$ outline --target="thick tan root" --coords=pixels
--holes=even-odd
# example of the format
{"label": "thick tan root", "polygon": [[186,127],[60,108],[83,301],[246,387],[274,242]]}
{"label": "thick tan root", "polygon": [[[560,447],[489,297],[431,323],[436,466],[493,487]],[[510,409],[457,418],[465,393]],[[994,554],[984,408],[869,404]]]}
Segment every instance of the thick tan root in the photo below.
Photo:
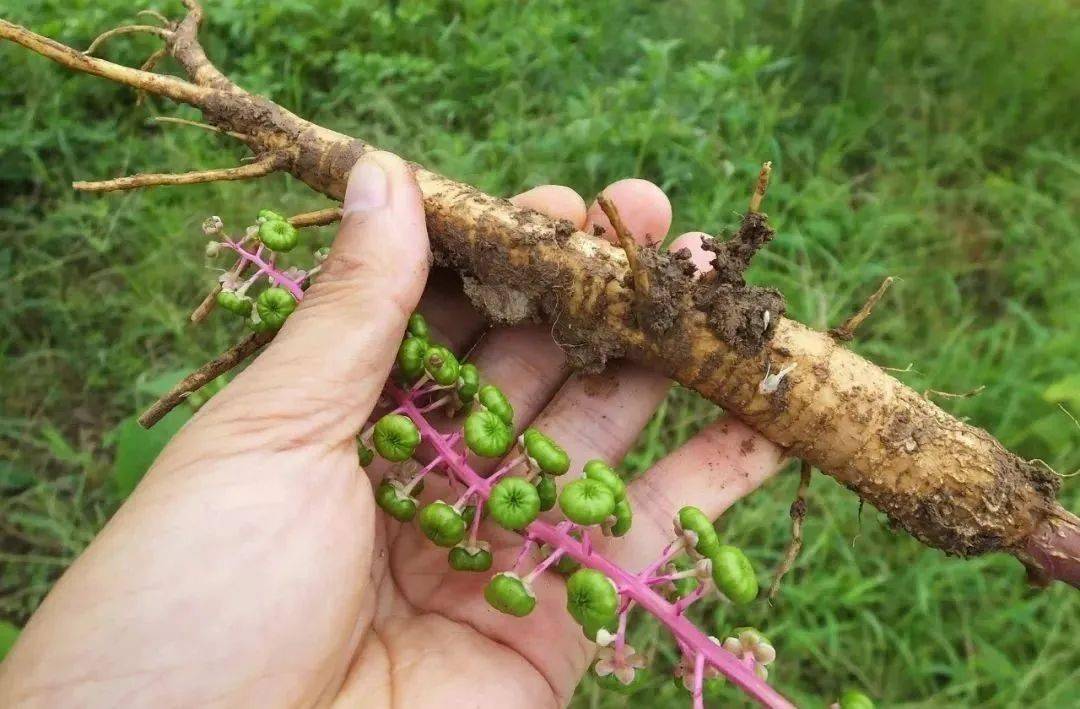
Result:
{"label": "thick tan root", "polygon": [[[602,368],[609,359],[625,357],[648,364],[728,410],[789,451],[836,478],[925,543],[953,554],[969,555],[998,550],[1013,553],[1052,577],[1080,584],[1080,525],[1054,501],[1059,478],[1012,454],[986,432],[957,420],[871,363],[839,345],[833,337],[783,317],[783,300],[777,293],[745,285],[740,274],[747,261],[772,235],[758,209],[769,178],[765,168],[740,233],[715,247],[715,277],[694,282],[688,261],[651,250],[638,253],[651,285],[650,300],[642,305],[634,288],[626,252],[562,223],[416,166],[415,174],[424,196],[428,227],[437,263],[454,268],[465,278],[466,293],[492,322],[547,321],[573,364],[588,369]],[[208,60],[194,36],[203,14],[194,0],[185,0],[190,12],[174,29],[166,45],[192,81],[154,75],[91,58],[14,25],[0,21],[0,38],[11,39],[66,66],[199,107],[208,123],[243,136],[260,161],[275,155],[276,165],[332,199],[341,200],[350,168],[371,145],[310,123],[263,98],[248,94],[223,76]]]}

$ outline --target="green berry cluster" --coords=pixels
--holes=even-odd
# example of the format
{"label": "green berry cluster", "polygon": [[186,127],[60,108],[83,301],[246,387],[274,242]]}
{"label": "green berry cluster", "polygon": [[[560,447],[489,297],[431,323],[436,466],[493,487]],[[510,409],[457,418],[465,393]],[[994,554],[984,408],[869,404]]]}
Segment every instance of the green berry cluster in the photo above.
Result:
{"label": "green berry cluster", "polygon": [[[241,241],[212,241],[207,245],[206,254],[213,256],[221,254],[227,245],[241,258],[236,269],[222,277],[221,288],[215,299],[220,309],[246,319],[249,328],[256,332],[273,332],[279,329],[296,308],[298,295],[280,285],[288,275],[280,270],[270,261],[263,258],[263,247],[273,253],[285,253],[295,248],[299,240],[298,230],[283,216],[265,208],[260,211],[256,223],[246,229],[246,235]],[[203,231],[209,235],[220,235],[223,227],[221,220],[215,217],[204,222]],[[270,284],[254,299],[247,293],[259,279],[266,279]],[[260,264],[258,272],[242,283],[239,279],[249,265],[256,262]],[[299,294],[298,282],[289,283]]]}

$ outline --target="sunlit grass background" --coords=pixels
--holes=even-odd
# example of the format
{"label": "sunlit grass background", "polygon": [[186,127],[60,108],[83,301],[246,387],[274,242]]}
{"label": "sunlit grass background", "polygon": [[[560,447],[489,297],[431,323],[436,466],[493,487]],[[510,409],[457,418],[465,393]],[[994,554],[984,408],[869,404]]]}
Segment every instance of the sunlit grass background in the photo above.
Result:
{"label": "sunlit grass background", "polygon": [[[472,1],[341,3],[328,0],[208,3],[205,39],[210,55],[237,81],[322,124],[369,140],[500,195],[549,181],[569,184],[588,196],[618,177],[641,176],[664,186],[676,206],[674,231],[735,226],[760,161],[771,158],[776,172],[766,205],[779,236],[754,267],[754,279],[783,288],[793,315],[820,329],[840,322],[888,274],[901,278],[853,346],[867,355],[916,388],[963,392],[985,384],[978,397],[941,401],[947,409],[993,431],[1009,448],[1068,472],[1080,465],[1080,434],[1057,404],[1080,414],[1080,121],[1080,9],[1072,2],[752,2],[696,0],[575,3]],[[139,436],[129,418],[162,387],[239,337],[234,322],[217,317],[193,331],[186,316],[214,278],[203,260],[198,224],[210,213],[241,224],[263,205],[288,213],[323,207],[326,201],[285,176],[253,183],[164,189],[99,197],[73,194],[70,180],[231,165],[244,155],[238,147],[197,129],[149,125],[150,115],[198,115],[154,100],[136,108],[133,93],[100,80],[74,75],[5,43],[0,46],[0,558],[0,646],[27,618],[58,575],[89,541],[151,458],[163,435]],[[917,544],[823,475],[811,486],[806,548],[777,601],[739,612],[704,606],[700,617],[719,634],[735,625],[757,624],[780,649],[773,682],[802,705],[822,706],[851,684],[889,706],[1075,706],[1080,699],[1080,596],[1069,588],[1029,591],[1018,563],[1002,556],[961,562]],[[722,535],[745,547],[766,580],[788,541],[788,511],[797,478],[789,471],[721,520]],[[133,6],[120,0],[24,0],[2,14],[80,48],[102,29],[130,20]],[[675,657],[671,645],[648,622],[640,622],[633,643],[655,655],[656,678],[629,699],[601,693],[586,679],[575,701],[579,706],[683,706],[688,699],[662,676]],[[639,471],[716,414],[710,406],[676,391],[646,431],[626,468]],[[138,37],[115,41],[106,56],[138,66],[156,41]],[[1077,479],[1064,481],[1065,504],[1080,509]],[[175,14],[180,3],[162,1],[157,8]]]}

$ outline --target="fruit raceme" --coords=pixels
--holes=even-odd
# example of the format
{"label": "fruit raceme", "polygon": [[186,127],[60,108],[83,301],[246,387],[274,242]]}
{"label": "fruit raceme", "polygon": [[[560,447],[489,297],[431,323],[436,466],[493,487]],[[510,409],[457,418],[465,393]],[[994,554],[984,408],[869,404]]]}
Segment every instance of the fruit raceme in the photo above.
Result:
{"label": "fruit raceme", "polygon": [[[633,520],[625,483],[613,468],[600,459],[586,462],[579,478],[557,490],[554,479],[572,468],[568,454],[544,432],[531,427],[515,438],[512,406],[497,386],[480,384],[480,374],[472,364],[459,362],[449,350],[430,340],[430,332],[421,315],[412,316],[391,378],[383,391],[395,407],[360,434],[360,454],[372,449],[392,463],[409,459],[423,441],[434,457],[408,480],[385,480],[375,492],[378,506],[403,523],[414,519],[432,543],[449,548],[448,565],[465,573],[490,573],[493,559],[487,543],[479,538],[481,517],[522,535],[522,547],[513,568],[493,572],[483,594],[492,607],[511,616],[527,616],[538,604],[531,584],[541,573],[567,573],[567,611],[599,647],[594,669],[603,684],[617,690],[631,689],[639,682],[645,661],[626,641],[628,616],[637,607],[657,618],[672,634],[683,656],[676,675],[690,692],[694,707],[703,707],[706,697],[727,680],[764,706],[792,706],[764,680],[776,652],[760,632],[744,628],[722,641],[698,629],[685,615],[689,606],[712,592],[734,604],[746,604],[757,598],[757,579],[749,559],[737,547],[721,544],[710,520],[697,508],[683,508],[673,521],[674,538],[658,559],[639,572],[624,569],[595,551],[594,535],[622,536]],[[425,477],[433,473],[445,477],[459,496],[456,500],[434,500],[423,506],[418,496]],[[458,432],[442,433],[426,417],[438,408],[463,417]],[[506,457],[507,463],[486,477],[477,472],[469,459]],[[528,571],[522,568],[537,548],[543,557]],[[564,519],[554,520],[541,512],[558,508]]]}

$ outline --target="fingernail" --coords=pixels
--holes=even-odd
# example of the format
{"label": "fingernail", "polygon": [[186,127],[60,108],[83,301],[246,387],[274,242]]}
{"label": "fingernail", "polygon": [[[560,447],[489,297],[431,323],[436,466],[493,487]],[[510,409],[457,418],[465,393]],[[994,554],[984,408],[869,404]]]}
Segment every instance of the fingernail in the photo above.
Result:
{"label": "fingernail", "polygon": [[343,203],[343,213],[374,211],[381,208],[387,204],[389,193],[388,178],[386,173],[376,160],[369,157],[363,157],[354,167],[351,173]]}

